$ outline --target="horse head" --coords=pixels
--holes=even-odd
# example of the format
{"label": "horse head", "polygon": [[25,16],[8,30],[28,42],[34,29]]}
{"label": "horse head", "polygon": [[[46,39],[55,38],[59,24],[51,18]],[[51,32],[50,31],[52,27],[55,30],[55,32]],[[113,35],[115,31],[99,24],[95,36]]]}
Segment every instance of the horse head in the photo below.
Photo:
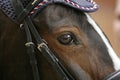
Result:
{"label": "horse head", "polygon": [[[39,11],[39,13],[36,13],[34,17],[32,17],[32,21],[35,26],[35,27],[45,43],[46,43],[49,48],[54,54],[54,55],[61,63],[65,68],[70,75],[76,80],[101,80],[111,73],[120,69],[120,61],[118,57],[112,48],[109,42],[100,28],[87,12],[89,12],[89,9],[88,11],[82,10],[77,9],[72,6],[73,7],[64,5],[66,4],[58,3],[54,3],[56,4],[50,4],[46,6]],[[54,74],[56,73],[48,62],[41,54],[36,48],[35,50],[36,56],[38,64],[38,69],[42,80],[52,79],[59,80],[59,77],[55,77],[60,75]],[[15,39],[14,45],[15,44],[20,47],[13,48],[10,50],[15,50],[16,48],[16,52],[21,53],[21,52],[25,54],[26,52],[26,48],[22,46],[23,47],[19,46],[24,44],[26,39],[21,40],[23,41],[19,40],[21,44],[18,44]],[[20,34],[26,35],[24,33],[20,32],[17,33]],[[84,3],[80,2],[80,5],[83,5],[87,2]],[[33,37],[33,42],[36,43],[35,39]],[[34,11],[30,13],[33,14]],[[14,51],[10,53],[13,54]],[[28,73],[30,72],[32,71],[28,71]],[[21,60],[21,59],[22,58],[18,59]],[[25,63],[24,66],[26,66]]]}
{"label": "horse head", "polygon": [[[41,11],[34,20],[39,32],[43,38],[48,44],[48,45],[50,48],[60,60],[64,65],[70,72],[72,74],[79,80],[87,79],[84,77],[88,77],[95,80],[100,80],[104,78],[106,76],[114,71],[119,69],[119,63],[116,64],[116,62],[119,62],[119,59],[115,61],[113,60],[117,59],[117,57],[115,58],[114,59],[112,55],[115,54],[106,38],[101,36],[104,36],[97,24],[94,21],[87,13],[81,11],[75,10],[65,6],[56,4],[58,5],[50,5]],[[85,75],[80,75],[83,74]]]}

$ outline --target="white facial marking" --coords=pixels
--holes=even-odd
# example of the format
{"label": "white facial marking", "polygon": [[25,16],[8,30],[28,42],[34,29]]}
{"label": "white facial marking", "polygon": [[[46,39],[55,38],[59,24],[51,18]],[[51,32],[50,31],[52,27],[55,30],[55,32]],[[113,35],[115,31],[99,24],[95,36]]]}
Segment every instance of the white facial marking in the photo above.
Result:
{"label": "white facial marking", "polygon": [[108,52],[113,62],[114,68],[115,70],[119,70],[120,68],[120,60],[116,53],[114,51],[109,42],[105,36],[100,28],[90,16],[86,13],[85,13],[87,17],[88,21],[93,27],[100,36],[105,44],[108,50]]}

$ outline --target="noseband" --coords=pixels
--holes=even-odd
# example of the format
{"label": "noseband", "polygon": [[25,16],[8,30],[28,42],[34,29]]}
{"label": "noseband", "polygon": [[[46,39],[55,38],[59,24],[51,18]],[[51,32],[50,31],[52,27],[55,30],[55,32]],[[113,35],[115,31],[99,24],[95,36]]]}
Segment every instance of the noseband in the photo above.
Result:
{"label": "noseband", "polygon": [[[75,80],[67,70],[61,63],[58,59],[49,48],[47,45],[47,42],[43,39],[42,39],[40,35],[36,29],[32,21],[32,16],[30,15],[35,15],[35,11],[36,13],[38,9],[42,8],[41,5],[46,4],[53,3],[52,0],[51,1],[49,0],[43,0],[45,1],[39,0],[28,0],[29,2],[29,3],[26,7],[22,4],[21,0],[10,0],[14,8],[15,12],[16,15],[11,15],[9,16],[13,18],[14,20],[15,16],[17,18],[17,22],[18,22],[20,23],[20,27],[23,27],[24,26],[27,38],[27,43],[25,44],[27,48],[27,52],[29,55],[30,59],[30,63],[32,68],[34,79],[35,80],[40,80],[39,72],[38,69],[37,65],[37,61],[35,57],[35,47],[36,45],[38,49],[42,54],[45,58],[52,66],[60,76],[61,80]],[[114,73],[105,78],[104,80],[114,80],[119,77],[120,79],[120,71],[118,71]],[[83,7],[80,9],[87,12],[97,10],[97,6],[95,3],[94,6],[91,8],[85,7]],[[73,4],[73,2],[70,2],[70,0],[66,0],[65,1],[70,3],[68,4],[67,2],[66,4],[71,6],[72,7],[76,6],[76,4],[78,9],[79,8],[81,7],[75,3],[75,1],[73,6],[69,4]],[[36,43],[34,43],[32,38],[33,36],[36,41]],[[59,0],[57,1],[62,1],[63,0]],[[84,1],[88,1],[87,0],[84,0]],[[89,1],[90,1],[92,0],[88,0]],[[4,9],[3,11],[5,12]],[[63,2],[59,2],[61,3]],[[55,1],[54,2],[55,4]],[[86,3],[87,5],[87,2]],[[17,15],[17,17],[16,16]]]}

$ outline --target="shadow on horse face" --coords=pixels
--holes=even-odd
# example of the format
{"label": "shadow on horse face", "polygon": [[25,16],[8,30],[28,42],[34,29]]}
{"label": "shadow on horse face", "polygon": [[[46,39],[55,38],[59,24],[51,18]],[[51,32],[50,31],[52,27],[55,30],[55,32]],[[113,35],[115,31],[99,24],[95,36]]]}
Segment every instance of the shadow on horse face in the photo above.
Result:
{"label": "shadow on horse face", "polygon": [[[54,5],[50,5],[45,8],[39,13],[38,14],[33,21],[36,26],[37,29],[42,37],[47,43],[47,44],[52,51],[58,58],[65,67],[71,74],[75,79],[76,80],[100,80],[104,78],[106,76],[114,71],[115,71],[114,64],[105,44],[105,43],[97,32],[93,27],[93,26],[88,20],[87,14],[81,11],[75,10],[69,7],[60,4],[56,4]],[[2,65],[0,65],[1,68],[0,77],[1,80],[33,80],[31,68],[29,63],[29,58],[27,54],[26,53],[26,48],[24,45],[26,40],[25,39],[24,32],[20,31],[11,21],[10,23],[8,19],[5,20],[8,20],[8,24],[11,23],[13,24],[12,26],[8,27],[8,25],[4,25],[5,29],[1,32],[0,37],[0,43],[1,53],[0,57]],[[36,55],[38,62],[38,66],[41,78],[41,80],[60,80],[57,78],[59,78],[55,71],[51,67],[49,63],[45,60],[38,50],[36,50]],[[10,31],[9,32],[9,33],[6,32]],[[15,30],[13,31],[10,30]]]}
{"label": "shadow on horse face", "polygon": [[114,71],[114,66],[110,56],[109,55],[107,48],[103,41],[99,35],[93,28],[92,26],[88,21],[86,14],[82,12],[75,10],[72,9],[68,7],[57,5],[50,5],[50,6],[44,9],[43,10],[43,11],[39,13],[34,21],[41,35],[45,40],[50,48],[60,60],[73,76],[78,80],[88,80],[86,79],[100,80],[104,78],[107,75]]}

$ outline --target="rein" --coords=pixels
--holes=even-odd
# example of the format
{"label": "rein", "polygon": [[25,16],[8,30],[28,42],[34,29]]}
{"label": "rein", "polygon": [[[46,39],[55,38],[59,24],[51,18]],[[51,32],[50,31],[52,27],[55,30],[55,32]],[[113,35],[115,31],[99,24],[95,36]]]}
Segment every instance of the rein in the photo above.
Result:
{"label": "rein", "polygon": [[[31,37],[32,34],[35,39],[37,43],[36,44],[38,49],[47,60],[49,62],[59,75],[61,79],[62,80],[75,80],[65,68],[60,62],[57,58],[48,47],[46,43],[41,37],[35,27],[31,19],[31,16],[28,15],[31,10],[35,4],[32,6],[30,2],[28,6],[26,7],[28,8],[23,8],[23,6],[20,1],[21,0],[12,0],[12,3],[15,9],[15,11],[17,14],[18,15],[17,20],[21,22],[22,21],[24,22],[21,25],[25,27],[25,30],[27,38],[27,43],[25,44],[27,47],[27,52],[29,55],[30,59],[30,63],[32,68],[34,80],[40,80],[39,72],[38,69],[37,65],[37,61],[35,57],[35,45],[32,39],[32,35]],[[40,0],[37,1],[40,2]],[[20,5],[15,5],[18,4]]]}

